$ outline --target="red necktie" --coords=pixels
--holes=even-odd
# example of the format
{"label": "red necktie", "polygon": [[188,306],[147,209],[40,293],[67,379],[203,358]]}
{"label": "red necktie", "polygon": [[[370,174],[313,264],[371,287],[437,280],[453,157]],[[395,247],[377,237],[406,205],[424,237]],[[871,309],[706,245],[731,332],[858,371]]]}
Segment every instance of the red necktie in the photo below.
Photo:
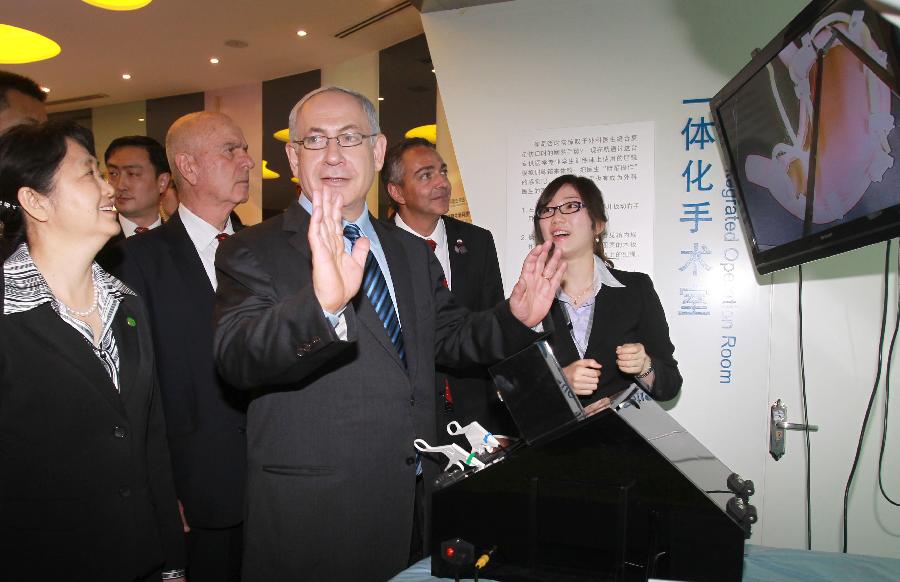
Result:
{"label": "red necktie", "polygon": [[[436,253],[437,243],[433,240],[429,238],[426,238],[425,241],[431,249],[432,251]],[[449,285],[445,276],[442,280],[442,283],[444,287],[449,289]],[[452,405],[452,400],[451,403]]]}
{"label": "red necktie", "polygon": [[151,228],[140,226],[139,226],[135,228],[135,234],[141,234],[149,231],[150,229]]}
{"label": "red necktie", "polygon": [[224,241],[226,239],[230,236],[228,233],[222,232],[215,236],[216,240],[220,242]]}

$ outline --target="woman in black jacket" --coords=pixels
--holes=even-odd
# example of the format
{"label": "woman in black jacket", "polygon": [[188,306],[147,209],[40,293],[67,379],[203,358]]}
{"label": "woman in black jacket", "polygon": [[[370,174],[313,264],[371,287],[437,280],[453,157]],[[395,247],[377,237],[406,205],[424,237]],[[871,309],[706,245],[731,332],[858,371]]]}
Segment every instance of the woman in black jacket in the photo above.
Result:
{"label": "woman in black jacket", "polygon": [[0,202],[6,237],[14,237],[11,253],[2,266],[2,314],[0,318],[0,559],[4,580],[158,581],[162,579],[183,579],[184,558],[182,529],[175,497],[146,311],[131,291],[93,262],[96,253],[120,229],[113,203],[113,190],[100,175],[90,132],[72,123],[49,122],[41,125],[17,126],[0,136]]}
{"label": "woman in black jacket", "polygon": [[585,405],[596,411],[608,404],[610,397],[635,383],[656,400],[669,400],[678,394],[682,383],[662,306],[647,274],[612,269],[614,263],[605,256],[602,242],[607,218],[602,194],[593,181],[585,177],[563,175],[553,180],[544,190],[537,202],[534,217],[534,231],[537,244],[551,239],[568,265],[560,290],[548,316],[553,322],[550,342],[570,385]]}

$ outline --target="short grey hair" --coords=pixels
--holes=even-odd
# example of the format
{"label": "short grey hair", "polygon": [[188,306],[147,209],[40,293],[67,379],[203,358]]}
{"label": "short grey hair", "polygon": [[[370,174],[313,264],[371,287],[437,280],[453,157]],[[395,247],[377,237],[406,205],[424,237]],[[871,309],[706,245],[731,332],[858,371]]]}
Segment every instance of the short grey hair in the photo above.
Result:
{"label": "short grey hair", "polygon": [[290,113],[289,120],[289,133],[291,141],[295,141],[299,139],[296,129],[296,123],[303,105],[313,97],[319,94],[329,92],[339,92],[350,96],[357,100],[368,118],[370,129],[370,133],[379,134],[380,130],[377,113],[373,104],[368,98],[360,93],[338,86],[328,86],[319,88],[308,93],[295,104]]}

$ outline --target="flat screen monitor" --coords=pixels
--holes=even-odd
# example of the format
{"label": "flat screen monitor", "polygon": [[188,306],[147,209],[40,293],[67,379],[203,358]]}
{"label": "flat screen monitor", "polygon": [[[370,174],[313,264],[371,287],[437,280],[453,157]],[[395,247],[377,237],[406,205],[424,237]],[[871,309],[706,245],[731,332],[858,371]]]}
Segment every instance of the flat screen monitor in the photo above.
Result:
{"label": "flat screen monitor", "polygon": [[711,100],[721,150],[739,206],[743,224],[757,271],[764,274],[900,236],[900,109],[896,83],[900,50],[899,31],[862,0],[816,0],[809,5]]}

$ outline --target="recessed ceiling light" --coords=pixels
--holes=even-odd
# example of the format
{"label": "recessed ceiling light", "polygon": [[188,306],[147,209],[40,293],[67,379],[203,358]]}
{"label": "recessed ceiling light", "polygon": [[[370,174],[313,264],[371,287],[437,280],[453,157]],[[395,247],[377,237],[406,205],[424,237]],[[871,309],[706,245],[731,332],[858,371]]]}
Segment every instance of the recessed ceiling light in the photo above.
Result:
{"label": "recessed ceiling light", "polygon": [[139,123],[140,122],[144,122],[145,120],[145,118],[141,117],[142,118],[138,118]]}
{"label": "recessed ceiling light", "polygon": [[151,0],[84,0],[82,1],[88,4],[100,8],[117,11],[124,11],[135,10],[145,7],[153,1]]}
{"label": "recessed ceiling light", "polygon": [[219,64],[219,59],[215,57],[213,57],[209,59],[209,62],[214,65]]}
{"label": "recessed ceiling light", "polygon": [[384,101],[384,98],[382,97],[378,97],[378,101]]}
{"label": "recessed ceiling light", "polygon": [[307,31],[303,30],[298,30],[296,34],[300,37],[304,37],[308,35]]}
{"label": "recessed ceiling light", "polygon": [[130,74],[126,73],[122,75],[122,79],[125,80],[129,80],[132,78]]}
{"label": "recessed ceiling light", "polygon": [[50,93],[51,89],[50,88],[45,86],[41,86],[40,88],[42,92],[46,93]]}
{"label": "recessed ceiling light", "polygon": [[24,64],[53,58],[61,52],[60,46],[54,41],[40,34],[21,28],[0,23],[0,64]]}

